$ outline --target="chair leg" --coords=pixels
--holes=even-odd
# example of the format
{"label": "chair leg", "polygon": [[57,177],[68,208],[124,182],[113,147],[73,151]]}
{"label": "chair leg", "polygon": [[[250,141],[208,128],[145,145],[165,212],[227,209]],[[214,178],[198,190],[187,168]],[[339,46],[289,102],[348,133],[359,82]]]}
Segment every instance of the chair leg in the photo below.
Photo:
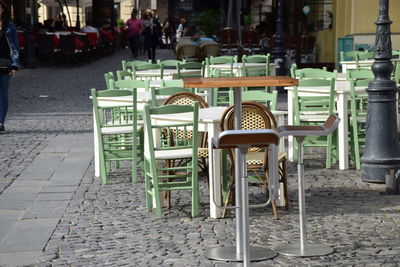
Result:
{"label": "chair leg", "polygon": [[197,162],[192,162],[193,169],[192,170],[192,217],[197,217],[199,214],[199,188],[198,179]]}
{"label": "chair leg", "polygon": [[147,172],[147,163],[144,163],[145,167],[144,174],[145,172],[145,182],[146,200],[146,207],[148,212],[151,212],[153,207],[153,204],[151,190],[151,184],[150,177],[146,174]]}
{"label": "chair leg", "polygon": [[283,192],[285,204],[285,209],[288,210],[289,208],[289,202],[287,186],[287,180],[286,163],[286,159],[284,159],[281,163],[280,171],[281,173],[281,178],[283,182],[283,184],[284,192]]}
{"label": "chair leg", "polygon": [[327,137],[327,144],[326,161],[326,169],[331,168],[332,162],[332,134],[329,134]]}

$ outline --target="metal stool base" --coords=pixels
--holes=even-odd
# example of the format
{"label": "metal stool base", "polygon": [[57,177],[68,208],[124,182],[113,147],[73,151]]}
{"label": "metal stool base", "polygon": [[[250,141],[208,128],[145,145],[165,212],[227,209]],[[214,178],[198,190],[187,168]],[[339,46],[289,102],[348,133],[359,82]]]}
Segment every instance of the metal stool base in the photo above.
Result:
{"label": "metal stool base", "polygon": [[[236,253],[236,246],[232,246],[230,247],[224,247],[210,248],[206,249],[204,254],[207,258],[215,260],[228,261],[238,262],[243,261],[243,255]],[[260,261],[272,258],[278,254],[274,251],[264,247],[254,247],[250,246],[250,261]]]}
{"label": "metal stool base", "polygon": [[321,244],[313,244],[307,243],[304,250],[301,250],[300,245],[301,244],[289,244],[282,246],[279,247],[275,250],[279,253],[283,255],[290,256],[313,257],[311,256],[322,256],[330,254],[334,251],[331,247]]}

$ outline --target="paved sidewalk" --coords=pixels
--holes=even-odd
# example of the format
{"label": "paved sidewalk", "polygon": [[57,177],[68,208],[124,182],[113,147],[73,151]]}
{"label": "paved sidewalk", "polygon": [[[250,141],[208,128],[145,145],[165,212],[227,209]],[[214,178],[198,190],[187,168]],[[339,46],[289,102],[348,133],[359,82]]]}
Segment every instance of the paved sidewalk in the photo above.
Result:
{"label": "paved sidewalk", "polygon": [[[235,223],[232,213],[228,218],[219,220],[209,219],[208,191],[206,182],[201,180],[201,210],[199,218],[190,218],[190,192],[173,192],[171,210],[163,209],[164,219],[156,220],[154,213],[148,213],[145,208],[144,185],[143,178],[136,184],[130,183],[130,164],[124,164],[110,176],[110,184],[102,185],[100,180],[94,178],[91,104],[88,98],[90,88],[104,88],[103,73],[120,68],[120,61],[129,57],[129,51],[125,50],[91,64],[76,68],[22,70],[12,84],[11,111],[6,124],[8,132],[0,137],[0,266],[230,266],[226,263],[209,260],[203,256],[205,248],[235,244]],[[306,194],[308,239],[312,242],[321,242],[334,248],[334,254],[322,257],[298,258],[279,256],[260,263],[272,266],[400,266],[400,196],[383,196],[384,186],[377,184],[367,184],[360,181],[360,172],[353,170],[341,171],[336,168],[327,170],[323,166],[323,153],[314,150],[312,155],[306,157]],[[296,165],[288,164],[290,210],[279,209],[280,220],[273,220],[270,207],[250,210],[251,244],[272,248],[298,240],[298,230]],[[252,188],[251,201],[264,200],[264,192]],[[172,58],[170,51],[158,51],[161,58]],[[285,98],[280,98],[280,108],[285,106]]]}

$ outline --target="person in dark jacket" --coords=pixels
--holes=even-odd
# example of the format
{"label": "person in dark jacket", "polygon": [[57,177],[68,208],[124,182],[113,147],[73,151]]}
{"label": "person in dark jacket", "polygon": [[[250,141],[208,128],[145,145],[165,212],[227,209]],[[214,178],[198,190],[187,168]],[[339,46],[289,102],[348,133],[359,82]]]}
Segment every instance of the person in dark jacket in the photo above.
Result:
{"label": "person in dark jacket", "polygon": [[5,0],[0,0],[0,133],[5,131],[4,123],[8,109],[8,97],[10,77],[16,73],[19,67],[19,47],[17,35],[15,26],[10,20],[10,7],[3,1]]}
{"label": "person in dark jacket", "polygon": [[143,30],[144,40],[144,44],[145,50],[147,50],[149,60],[152,60],[153,63],[156,63],[155,55],[156,53],[156,48],[159,42],[161,34],[161,26],[159,21],[158,18],[153,18],[152,14],[150,12],[146,13],[145,13],[143,21],[144,31]]}

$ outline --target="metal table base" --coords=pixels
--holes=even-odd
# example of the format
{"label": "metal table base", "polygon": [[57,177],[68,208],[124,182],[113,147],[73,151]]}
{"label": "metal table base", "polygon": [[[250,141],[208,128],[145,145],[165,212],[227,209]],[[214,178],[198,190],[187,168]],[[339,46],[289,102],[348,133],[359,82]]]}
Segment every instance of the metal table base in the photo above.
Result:
{"label": "metal table base", "polygon": [[319,256],[331,254],[334,250],[332,248],[322,244],[318,244],[306,243],[304,249],[301,249],[301,244],[289,244],[278,247],[277,250],[280,254],[287,256],[293,256],[306,257]]}
{"label": "metal table base", "polygon": [[[228,247],[223,247],[211,248],[207,248],[204,255],[208,258],[216,260],[226,261],[239,262],[243,262],[243,254],[237,254],[236,246],[232,246]],[[276,252],[264,247],[256,247],[250,246],[250,261],[260,261],[272,258],[278,255]]]}

